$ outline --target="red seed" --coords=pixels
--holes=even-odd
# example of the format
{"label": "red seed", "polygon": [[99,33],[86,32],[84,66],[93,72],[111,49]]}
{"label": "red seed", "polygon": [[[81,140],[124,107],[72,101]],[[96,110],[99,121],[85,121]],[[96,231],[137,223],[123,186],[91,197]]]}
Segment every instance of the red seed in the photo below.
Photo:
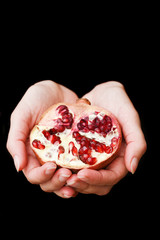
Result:
{"label": "red seed", "polygon": [[97,126],[98,128],[100,124],[100,120],[97,116],[94,120],[96,128]]}
{"label": "red seed", "polygon": [[113,137],[111,141],[111,145],[113,148],[117,145],[118,139],[115,137]]}
{"label": "red seed", "polygon": [[74,138],[81,136],[80,135],[78,131],[74,131],[76,132],[72,132],[74,133],[72,134]]}
{"label": "red seed", "polygon": [[84,162],[85,164],[87,160],[90,156],[88,155],[90,154],[81,154],[83,155],[79,155],[80,160]]}
{"label": "red seed", "polygon": [[65,129],[64,125],[58,125],[57,128],[58,133],[59,132],[63,132]]}
{"label": "red seed", "polygon": [[107,154],[112,153],[113,149],[112,146],[107,146],[105,151]]}
{"label": "red seed", "polygon": [[73,156],[78,156],[78,151],[76,147],[74,146],[73,145],[72,152]]}
{"label": "red seed", "polygon": [[92,139],[90,143],[91,148],[93,148],[94,149],[96,145],[96,140],[94,139]]}
{"label": "red seed", "polygon": [[81,155],[85,153],[89,153],[88,152],[89,149],[85,146],[81,147],[79,150],[79,154]]}
{"label": "red seed", "polygon": [[[69,118],[65,117],[66,118],[61,118],[63,119],[63,123],[68,123],[69,122]],[[66,115],[65,114],[65,116],[66,116]]]}
{"label": "red seed", "polygon": [[60,145],[61,142],[60,137],[56,136],[57,135],[51,135],[48,139],[53,145],[57,140]]}
{"label": "red seed", "polygon": [[104,151],[102,145],[99,143],[97,143],[95,147],[95,151],[101,153],[105,152]]}
{"label": "red seed", "polygon": [[96,127],[95,130],[95,132],[100,133],[101,132],[100,128]]}
{"label": "red seed", "polygon": [[88,125],[88,129],[90,130],[94,130],[95,126],[93,123],[92,123]]}
{"label": "red seed", "polygon": [[77,127],[79,130],[83,130],[84,126],[80,124],[80,121],[77,125]]}
{"label": "red seed", "polygon": [[97,162],[97,159],[94,157],[89,157],[86,162],[86,164],[93,165]]}
{"label": "red seed", "polygon": [[59,105],[61,106],[58,106],[56,110],[58,110],[58,113],[62,115],[64,115],[68,113],[69,112],[67,106],[63,105]]}
{"label": "red seed", "polygon": [[105,152],[107,147],[106,146],[105,144],[101,144],[102,147],[104,152]]}
{"label": "red seed", "polygon": [[87,121],[83,119],[81,119],[80,122],[81,125],[85,127],[88,125]]}
{"label": "red seed", "polygon": [[40,141],[35,139],[32,143],[32,146],[36,148],[41,150],[45,149],[45,147]]}
{"label": "red seed", "polygon": [[54,128],[51,129],[47,132],[52,135],[57,133],[57,130]]}
{"label": "red seed", "polygon": [[58,150],[59,148],[59,154],[61,154],[65,152],[65,150],[63,146],[59,146]]}
{"label": "red seed", "polygon": [[50,135],[50,133],[48,131],[44,130],[42,132],[44,136],[48,139],[48,138]]}
{"label": "red seed", "polygon": [[63,146],[59,146],[58,151],[58,159],[60,156],[61,153],[62,155],[65,151],[65,150]]}

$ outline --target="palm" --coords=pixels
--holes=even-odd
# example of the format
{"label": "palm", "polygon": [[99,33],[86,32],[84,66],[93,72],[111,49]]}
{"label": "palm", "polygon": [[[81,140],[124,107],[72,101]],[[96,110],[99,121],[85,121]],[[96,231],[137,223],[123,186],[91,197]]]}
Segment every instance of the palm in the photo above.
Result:
{"label": "palm", "polygon": [[[23,145],[23,150],[22,154],[24,159],[26,159],[24,163],[23,163],[28,169],[28,167],[39,166],[39,164],[30,148],[29,143],[29,134],[34,125],[37,123],[43,113],[52,105],[58,102],[65,101],[71,102],[75,102],[77,98],[76,94],[64,87],[56,84],[50,81],[45,81],[45,83],[41,82],[29,88],[18,105],[14,112],[15,116],[16,116],[16,137],[21,140],[21,145]],[[17,118],[18,114],[19,118]]]}

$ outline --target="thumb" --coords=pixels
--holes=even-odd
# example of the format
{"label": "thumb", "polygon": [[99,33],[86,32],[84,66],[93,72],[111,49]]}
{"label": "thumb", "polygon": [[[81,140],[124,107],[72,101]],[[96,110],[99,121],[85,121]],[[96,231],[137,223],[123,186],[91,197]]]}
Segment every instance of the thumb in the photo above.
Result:
{"label": "thumb", "polygon": [[7,148],[12,157],[13,157],[15,166],[18,172],[19,171],[23,169],[26,166],[27,162],[26,142],[29,132],[29,127],[26,119],[23,113],[18,111],[16,111],[12,114],[11,119],[11,123],[9,132],[8,137],[7,144]]}

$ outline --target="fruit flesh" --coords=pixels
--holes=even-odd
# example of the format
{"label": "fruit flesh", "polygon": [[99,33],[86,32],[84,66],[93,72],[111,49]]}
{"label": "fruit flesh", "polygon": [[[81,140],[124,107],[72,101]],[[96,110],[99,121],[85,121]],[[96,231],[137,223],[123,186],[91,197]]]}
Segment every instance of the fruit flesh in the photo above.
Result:
{"label": "fruit flesh", "polygon": [[[37,153],[41,152],[42,158],[44,162],[49,161],[54,161],[56,158],[56,162],[61,166],[66,166],[70,168],[84,168],[87,166],[91,166],[101,162],[108,158],[116,151],[120,141],[120,134],[117,125],[114,121],[114,119],[107,115],[105,111],[96,111],[92,109],[88,113],[88,111],[85,112],[83,106],[83,112],[80,112],[81,106],[77,106],[78,110],[74,108],[62,104],[55,108],[55,114],[50,119],[50,116],[46,116],[45,122],[42,118],[42,120],[39,125],[35,126],[36,136],[35,140],[33,136],[32,147]],[[38,147],[39,145],[45,146],[46,151],[42,154],[43,149]],[[46,122],[48,118],[48,125]],[[39,144],[34,143],[37,141]]]}

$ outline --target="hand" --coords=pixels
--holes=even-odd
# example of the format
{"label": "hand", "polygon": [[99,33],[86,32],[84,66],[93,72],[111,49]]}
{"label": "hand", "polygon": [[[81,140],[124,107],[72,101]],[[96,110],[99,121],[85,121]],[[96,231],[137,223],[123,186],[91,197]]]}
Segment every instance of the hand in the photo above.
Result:
{"label": "hand", "polygon": [[105,169],[99,170],[100,171],[85,169],[79,171],[77,175],[73,174],[67,181],[67,185],[72,187],[77,191],[83,193],[92,193],[100,195],[104,195],[108,193],[114,185],[122,179],[126,175],[128,171],[134,173],[142,156],[146,150],[146,142],[141,128],[139,116],[133,105],[130,100],[125,91],[123,85],[118,82],[107,82],[96,86],[93,90],[84,96],[85,98],[89,99],[92,105],[96,105],[107,109],[113,113],[117,118],[122,128],[124,139],[122,146],[118,155],[116,159]]}
{"label": "hand", "polygon": [[72,172],[68,169],[61,168],[56,171],[56,164],[49,162],[41,166],[30,147],[29,142],[29,136],[30,132],[33,127],[38,121],[43,112],[47,109],[52,105],[58,102],[66,102],[70,103],[75,102],[78,97],[75,93],[63,86],[53,82],[54,81],[42,81],[30,87],[25,94],[13,112],[11,116],[11,124],[7,143],[7,147],[14,160],[17,171],[22,170],[28,181],[34,184],[40,184],[44,190],[55,192],[58,196],[59,195],[63,197],[68,197],[72,196],[76,193],[74,189],[70,187],[64,186],[66,184],[66,180],[71,176]]}

